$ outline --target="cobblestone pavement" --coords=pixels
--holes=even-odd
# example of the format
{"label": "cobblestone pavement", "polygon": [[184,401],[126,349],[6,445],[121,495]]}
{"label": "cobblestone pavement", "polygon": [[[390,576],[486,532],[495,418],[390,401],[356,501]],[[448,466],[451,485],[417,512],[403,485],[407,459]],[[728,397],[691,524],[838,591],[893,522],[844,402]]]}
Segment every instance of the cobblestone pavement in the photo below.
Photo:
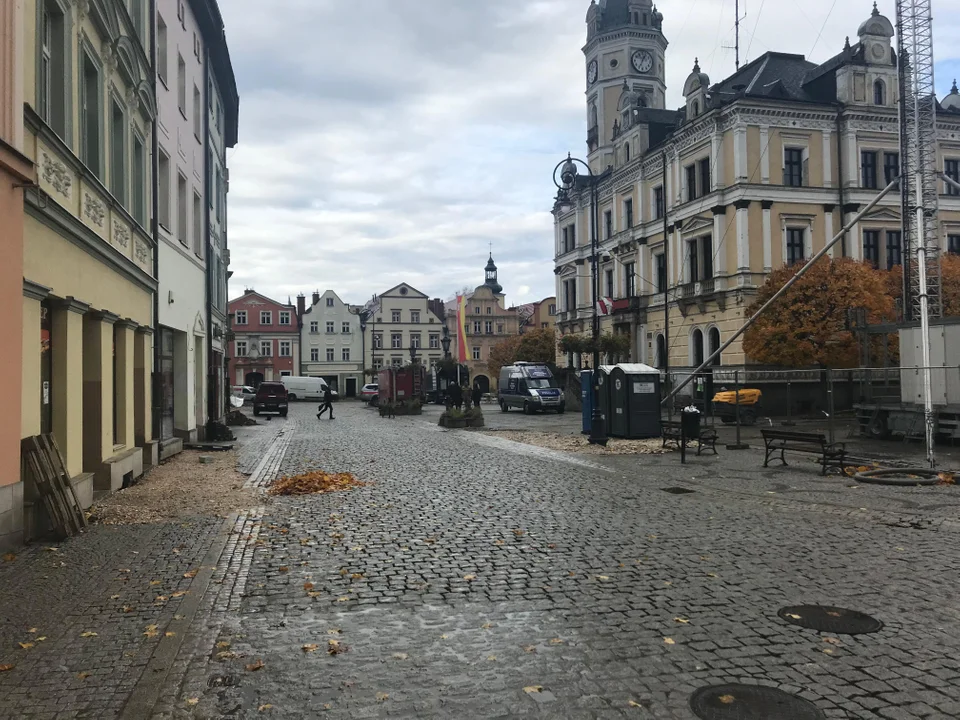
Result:
{"label": "cobblestone pavement", "polygon": [[[682,470],[676,457],[609,458],[563,455],[479,433],[438,430],[431,417],[383,419],[356,403],[337,407],[337,420],[316,420],[312,406],[294,406],[288,419],[272,421],[274,463],[283,475],[316,468],[352,472],[370,485],[340,494],[278,499],[240,519],[185,640],[168,669],[154,717],[395,717],[692,718],[688,698],[696,688],[722,682],[758,683],[783,688],[815,703],[828,718],[957,718],[960,714],[960,622],[955,489],[862,492],[840,479],[821,481],[811,466],[761,472],[757,458],[697,460]],[[885,623],[880,633],[856,636],[826,636],[782,622],[778,608],[807,603],[847,607],[870,614]],[[933,522],[894,522],[906,509]],[[696,491],[678,496],[661,490],[678,484]],[[808,493],[790,496],[790,486]]]}
{"label": "cobblestone pavement", "polygon": [[[230,534],[238,520],[207,516],[190,516],[176,522],[123,526],[95,525],[80,536],[57,543],[36,543],[0,560],[0,667],[14,666],[0,672],[0,718],[110,718],[118,715],[148,676],[163,675],[168,669],[161,659],[177,651],[200,601],[217,595],[207,588],[227,586],[242,575],[227,563],[216,578],[212,575],[225,546],[224,558],[231,558]],[[241,429],[241,464],[250,470],[273,442],[279,429],[265,425]]]}

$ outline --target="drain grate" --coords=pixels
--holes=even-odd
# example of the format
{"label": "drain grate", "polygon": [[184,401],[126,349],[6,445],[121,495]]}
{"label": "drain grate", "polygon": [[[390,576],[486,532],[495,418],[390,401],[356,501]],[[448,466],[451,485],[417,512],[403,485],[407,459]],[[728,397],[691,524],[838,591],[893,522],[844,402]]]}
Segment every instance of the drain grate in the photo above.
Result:
{"label": "drain grate", "polygon": [[678,495],[692,493],[697,492],[694,490],[682,487],[669,487],[667,488],[662,488],[663,491],[669,493]]}
{"label": "drain grate", "polygon": [[834,607],[813,605],[786,607],[778,611],[778,615],[788,623],[822,632],[851,635],[873,633],[883,628],[882,622],[868,615],[852,610]]}
{"label": "drain grate", "polygon": [[798,720],[824,720],[825,716],[813,703],[775,688],[762,686],[730,684],[713,686],[699,689],[690,697],[690,706],[695,715],[703,720]]}

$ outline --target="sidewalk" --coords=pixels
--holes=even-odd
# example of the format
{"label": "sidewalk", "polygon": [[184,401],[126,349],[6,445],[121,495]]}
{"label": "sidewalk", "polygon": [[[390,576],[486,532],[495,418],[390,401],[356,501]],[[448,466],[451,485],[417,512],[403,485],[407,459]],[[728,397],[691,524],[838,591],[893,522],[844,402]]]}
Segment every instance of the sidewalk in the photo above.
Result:
{"label": "sidewalk", "polygon": [[[197,510],[183,517],[142,524],[118,525],[94,524],[82,535],[57,543],[36,543],[0,560],[0,667],[13,666],[0,673],[0,718],[104,718],[118,715],[144,675],[151,659],[176,653],[212,579],[213,572],[238,523],[235,511],[226,518]],[[263,426],[240,429],[237,458],[240,469],[249,469],[275,438],[278,428]],[[150,481],[149,476],[136,490],[141,491]]]}

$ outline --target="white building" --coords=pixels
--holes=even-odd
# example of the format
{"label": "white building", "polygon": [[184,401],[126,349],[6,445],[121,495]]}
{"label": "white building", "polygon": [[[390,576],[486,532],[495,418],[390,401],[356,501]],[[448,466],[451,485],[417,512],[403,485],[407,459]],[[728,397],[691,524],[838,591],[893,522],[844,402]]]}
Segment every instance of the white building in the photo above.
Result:
{"label": "white building", "polygon": [[301,371],[304,375],[321,377],[343,397],[355,397],[363,384],[364,362],[364,339],[360,326],[359,309],[343,302],[332,289],[322,294],[318,292],[313,293],[311,307],[305,308],[305,298],[301,295],[298,299],[301,321]]}
{"label": "white building", "polygon": [[401,284],[379,295],[379,308],[367,326],[367,335],[370,339],[367,343],[367,366],[377,370],[387,366],[401,366],[411,362],[411,350],[424,365],[431,366],[443,358],[441,343],[444,322],[442,318],[442,303],[438,300],[432,300],[408,284]]}
{"label": "white building", "polygon": [[197,14],[205,41],[207,80],[206,105],[206,130],[207,146],[206,169],[206,211],[208,230],[208,324],[210,331],[208,361],[208,412],[211,420],[220,420],[226,412],[226,401],[230,383],[226,373],[228,278],[230,259],[227,240],[227,194],[229,187],[225,150],[236,146],[238,136],[238,112],[239,98],[221,17],[215,0],[202,3],[208,12]]}
{"label": "white building", "polygon": [[208,319],[206,284],[207,233],[205,207],[205,92],[206,87],[205,46],[192,3],[185,0],[156,0],[157,139],[159,300],[158,321],[159,326],[158,355],[161,455],[168,454],[184,439],[195,441],[206,420],[207,345]]}

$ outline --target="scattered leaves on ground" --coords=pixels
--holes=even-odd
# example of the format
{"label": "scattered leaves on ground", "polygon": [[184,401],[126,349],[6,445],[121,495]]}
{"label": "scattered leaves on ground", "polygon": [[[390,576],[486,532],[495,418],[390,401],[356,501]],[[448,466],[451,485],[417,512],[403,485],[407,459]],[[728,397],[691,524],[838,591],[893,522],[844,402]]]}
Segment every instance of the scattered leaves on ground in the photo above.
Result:
{"label": "scattered leaves on ground", "polygon": [[314,582],[305,582],[303,585],[303,589],[308,592],[314,589]]}
{"label": "scattered leaves on ground", "polygon": [[446,634],[441,634],[440,638],[441,640],[445,640],[448,639],[449,636]]}
{"label": "scattered leaves on ground", "polygon": [[392,658],[399,660],[407,660],[409,656],[408,655],[407,653],[399,652],[392,654]]}
{"label": "scattered leaves on ground", "polygon": [[258,707],[258,712],[264,712],[269,710],[273,708],[274,707],[273,705],[268,703],[269,704],[263,704]]}
{"label": "scattered leaves on ground", "polygon": [[493,624],[489,622],[487,622],[481,626],[481,629],[489,629],[493,627]]}
{"label": "scattered leaves on ground", "polygon": [[639,703],[633,700],[629,700],[627,704],[631,707],[641,707],[643,706]]}
{"label": "scattered leaves on ground", "polygon": [[735,701],[735,697],[729,694],[725,694],[718,697],[719,702],[723,704],[731,704]]}
{"label": "scattered leaves on ground", "polygon": [[84,671],[84,672],[77,673],[76,677],[82,680],[87,678],[91,676],[91,673],[89,672]]}
{"label": "scattered leaves on ground", "polygon": [[12,562],[16,559],[16,555],[13,553],[9,553],[9,552],[2,555],[2,559],[6,562]]}
{"label": "scattered leaves on ground", "polygon": [[513,529],[513,534],[518,537],[524,536],[525,532],[525,531],[521,529],[515,529],[514,531]]}
{"label": "scattered leaves on ground", "polygon": [[387,693],[379,692],[376,695],[376,699],[378,703],[382,703],[389,699],[389,695]]}
{"label": "scattered leaves on ground", "polygon": [[33,642],[20,642],[19,645],[22,649],[29,649],[35,646]]}
{"label": "scattered leaves on ground", "polygon": [[38,628],[36,627],[35,627],[28,629],[27,633],[34,634],[38,632]]}
{"label": "scattered leaves on ground", "polygon": [[351,473],[331,473],[320,471],[313,471],[299,475],[280,478],[271,484],[269,491],[270,495],[299,495],[334,492],[352,489],[354,487],[362,487],[368,484],[360,481]]}
{"label": "scattered leaves on ground", "polygon": [[548,642],[552,645],[556,645],[563,644],[564,641],[560,638],[553,638]]}
{"label": "scattered leaves on ground", "polygon": [[183,574],[183,577],[188,578],[193,578],[198,574],[198,570],[194,569],[187,572]]}
{"label": "scattered leaves on ground", "polygon": [[85,638],[96,637],[98,636],[98,633],[91,631],[86,631],[82,633],[81,632],[81,637]]}
{"label": "scattered leaves on ground", "polygon": [[216,644],[217,649],[218,648],[229,648],[232,644],[228,641],[221,641]]}
{"label": "scattered leaves on ground", "polygon": [[173,637],[177,634],[173,631],[169,631],[165,632],[165,637]]}
{"label": "scattered leaves on ground", "polygon": [[829,637],[824,637],[823,640],[826,644],[827,643],[834,645],[840,645],[844,644],[837,638]]}
{"label": "scattered leaves on ground", "polygon": [[606,581],[610,579],[608,576],[604,575],[600,575],[596,576],[596,579],[602,581]]}
{"label": "scattered leaves on ground", "polygon": [[15,666],[14,664],[0,664],[0,672],[7,672],[12,670],[16,667]]}
{"label": "scattered leaves on ground", "polygon": [[245,669],[249,672],[254,672],[258,671],[263,668],[265,664],[262,659],[258,659],[253,663],[245,665]]}
{"label": "scattered leaves on ground", "polygon": [[522,646],[524,651],[528,653],[535,653],[536,651],[536,646],[534,645],[529,645],[525,646]]}
{"label": "scattered leaves on ground", "polygon": [[314,652],[319,649],[319,645],[314,643],[309,644],[305,644],[301,646],[301,650],[305,653],[310,653]]}
{"label": "scattered leaves on ground", "polygon": [[669,637],[665,637],[664,639],[664,643],[668,645],[676,645],[675,640]]}
{"label": "scattered leaves on ground", "polygon": [[535,694],[543,692],[543,687],[539,685],[533,685],[529,686],[523,687],[523,691],[529,694]]}
{"label": "scattered leaves on ground", "polygon": [[216,656],[218,660],[222,661],[230,659],[234,659],[238,657],[237,653],[230,651],[221,651],[223,652],[218,652]]}
{"label": "scattered leaves on ground", "polygon": [[469,581],[471,581],[476,579],[476,575],[470,574],[466,575],[465,575],[463,579]]}
{"label": "scattered leaves on ground", "polygon": [[953,474],[945,472],[938,473],[938,485],[952,485],[956,484],[955,478]]}
{"label": "scattered leaves on ground", "polygon": [[680,617],[676,617],[675,616],[674,621],[681,624],[689,624],[690,620],[685,618]]}
{"label": "scattered leaves on ground", "polygon": [[328,642],[327,654],[334,656],[347,652],[348,648],[347,646],[342,644],[339,640],[331,639]]}
{"label": "scattered leaves on ground", "polygon": [[194,698],[190,698],[186,700],[186,703],[191,706],[197,705],[199,702],[199,698],[195,697]]}
{"label": "scattered leaves on ground", "polygon": [[278,571],[282,573],[285,573],[289,571],[289,567],[287,566],[279,566]]}
{"label": "scattered leaves on ground", "polygon": [[801,616],[797,614],[789,613],[786,616],[792,619],[799,620],[801,619]]}
{"label": "scattered leaves on ground", "polygon": [[158,625],[154,624],[146,626],[145,630],[144,635],[149,638],[153,638],[158,636]]}

